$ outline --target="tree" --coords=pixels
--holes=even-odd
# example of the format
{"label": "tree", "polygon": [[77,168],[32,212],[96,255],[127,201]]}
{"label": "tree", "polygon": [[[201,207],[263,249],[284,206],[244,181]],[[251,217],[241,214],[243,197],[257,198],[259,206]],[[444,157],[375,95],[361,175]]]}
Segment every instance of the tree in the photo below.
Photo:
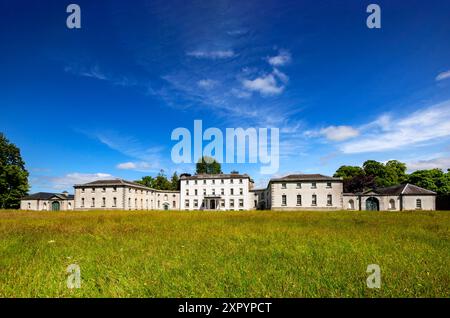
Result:
{"label": "tree", "polygon": [[171,190],[179,190],[179,178],[177,174],[177,172],[174,172],[171,178]]}
{"label": "tree", "polygon": [[334,177],[339,177],[343,178],[344,181],[355,177],[364,175],[364,171],[361,167],[357,166],[349,166],[343,165],[338,169],[334,175]]}
{"label": "tree", "polygon": [[389,160],[385,165],[385,175],[386,181],[385,183],[390,186],[393,185],[402,184],[406,182],[407,178],[406,172],[407,168],[405,163],[400,162],[396,160]]}
{"label": "tree", "polygon": [[145,176],[140,180],[135,181],[135,182],[151,188],[154,188],[155,184],[155,179],[153,177],[149,176]]}
{"label": "tree", "polygon": [[218,174],[222,173],[220,163],[217,162],[214,158],[206,156],[204,156],[197,162],[196,167],[196,173],[199,174]]}
{"label": "tree", "polygon": [[437,169],[423,170],[418,170],[410,174],[407,178],[409,183],[413,184],[438,193],[438,195],[450,194],[450,172],[444,173],[441,169]]}
{"label": "tree", "polygon": [[19,148],[13,144],[5,137],[3,133],[0,133],[0,208],[20,208],[20,199],[27,194],[29,189],[28,178],[29,174],[25,168],[25,164],[21,156]]}

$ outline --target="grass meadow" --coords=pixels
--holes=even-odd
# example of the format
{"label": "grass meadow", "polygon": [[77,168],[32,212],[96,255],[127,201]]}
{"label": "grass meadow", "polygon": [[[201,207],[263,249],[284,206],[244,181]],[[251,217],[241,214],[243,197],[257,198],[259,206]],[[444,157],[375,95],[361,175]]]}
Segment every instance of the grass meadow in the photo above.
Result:
{"label": "grass meadow", "polygon": [[[274,212],[268,211],[224,212],[113,211],[58,212],[0,211],[0,297],[449,297],[450,285],[450,212]],[[378,264],[381,269],[381,289],[371,289],[366,286],[368,264]],[[67,267],[72,264],[79,264],[81,273],[81,289],[67,288]]]}

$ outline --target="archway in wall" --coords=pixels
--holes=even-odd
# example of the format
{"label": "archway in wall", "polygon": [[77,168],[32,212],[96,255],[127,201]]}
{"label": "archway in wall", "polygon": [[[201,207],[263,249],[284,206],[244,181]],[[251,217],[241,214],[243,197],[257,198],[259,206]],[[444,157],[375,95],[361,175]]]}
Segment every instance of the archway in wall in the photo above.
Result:
{"label": "archway in wall", "polygon": [[169,210],[169,204],[168,203],[164,203],[163,205],[163,209],[165,210]]}
{"label": "archway in wall", "polygon": [[59,211],[60,209],[60,203],[57,201],[55,201],[51,203],[52,212],[53,211]]}
{"label": "archway in wall", "polygon": [[373,197],[369,197],[366,201],[366,210],[373,211],[379,211],[379,200],[377,198]]}

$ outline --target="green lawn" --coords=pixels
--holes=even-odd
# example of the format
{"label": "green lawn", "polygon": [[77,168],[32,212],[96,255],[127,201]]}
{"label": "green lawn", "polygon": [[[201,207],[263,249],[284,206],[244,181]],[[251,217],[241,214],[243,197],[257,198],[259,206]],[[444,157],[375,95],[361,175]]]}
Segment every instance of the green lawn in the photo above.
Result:
{"label": "green lawn", "polygon": [[[0,211],[0,297],[450,297],[450,242],[449,238],[450,212],[184,212],[138,212],[132,211],[56,212]],[[66,269],[71,263],[80,265],[82,282],[80,289],[68,289],[66,285]],[[378,264],[381,268],[381,289],[369,289],[366,285],[366,269],[369,264]]]}

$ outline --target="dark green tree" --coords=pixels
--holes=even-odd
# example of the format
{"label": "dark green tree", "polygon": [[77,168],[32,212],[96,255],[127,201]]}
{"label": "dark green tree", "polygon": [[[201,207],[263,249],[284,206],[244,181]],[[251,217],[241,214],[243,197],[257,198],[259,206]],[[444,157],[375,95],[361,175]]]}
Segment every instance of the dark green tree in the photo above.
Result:
{"label": "dark green tree", "polygon": [[154,188],[155,184],[155,179],[153,177],[149,176],[145,176],[140,180],[135,181],[135,182],[151,188]]}
{"label": "dark green tree", "polygon": [[21,156],[19,148],[13,144],[5,137],[3,133],[0,133],[0,208],[20,208],[20,199],[27,194],[29,189],[28,178],[28,173],[25,168],[25,164]]}
{"label": "dark green tree", "polygon": [[174,172],[171,178],[171,190],[179,190],[179,178],[177,172]]}
{"label": "dark green tree", "polygon": [[222,173],[221,167],[220,163],[215,160],[214,158],[206,156],[202,156],[204,157],[200,158],[196,165],[196,173],[199,174],[218,174]]}
{"label": "dark green tree", "polygon": [[365,174],[363,169],[361,167],[357,166],[349,166],[343,165],[338,169],[334,175],[334,177],[341,177],[344,179],[342,180],[347,180],[353,178],[357,176],[361,176]]}

